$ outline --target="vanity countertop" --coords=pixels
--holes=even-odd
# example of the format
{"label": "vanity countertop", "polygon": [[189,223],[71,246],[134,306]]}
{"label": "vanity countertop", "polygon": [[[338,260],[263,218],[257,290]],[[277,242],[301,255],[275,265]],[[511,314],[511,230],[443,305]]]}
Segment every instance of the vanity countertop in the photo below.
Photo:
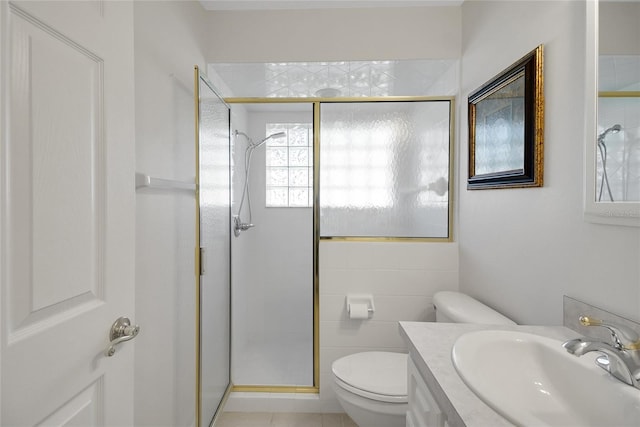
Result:
{"label": "vanity countertop", "polygon": [[441,409],[446,415],[450,427],[500,427],[513,425],[478,398],[464,383],[456,371],[452,361],[451,350],[458,337],[467,332],[482,330],[515,330],[544,336],[564,341],[581,336],[577,332],[562,326],[487,325],[423,322],[400,322],[400,333],[407,342],[409,347],[409,353]]}

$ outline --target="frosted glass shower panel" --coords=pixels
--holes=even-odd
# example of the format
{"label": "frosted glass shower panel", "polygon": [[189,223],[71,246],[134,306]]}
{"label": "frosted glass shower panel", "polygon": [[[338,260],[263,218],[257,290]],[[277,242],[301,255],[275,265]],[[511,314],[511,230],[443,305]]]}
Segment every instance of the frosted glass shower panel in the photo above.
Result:
{"label": "frosted glass shower panel", "polygon": [[430,100],[426,101],[396,101],[341,103],[322,103],[320,114],[320,237],[389,237],[412,238],[449,238],[450,128],[451,100]]}
{"label": "frosted glass shower panel", "polygon": [[199,187],[199,205],[200,233],[199,242],[202,249],[201,262],[204,267],[199,284],[199,347],[200,379],[199,383],[200,411],[200,427],[210,425],[230,384],[230,300],[231,268],[230,241],[231,237],[230,218],[230,130],[229,126],[230,110],[223,100],[217,96],[208,82],[200,75],[198,97]]}

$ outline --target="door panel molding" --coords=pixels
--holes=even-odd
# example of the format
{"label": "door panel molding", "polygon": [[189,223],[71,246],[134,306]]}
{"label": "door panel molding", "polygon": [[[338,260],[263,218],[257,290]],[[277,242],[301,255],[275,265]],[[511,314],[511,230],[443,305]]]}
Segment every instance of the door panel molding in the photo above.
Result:
{"label": "door panel molding", "polygon": [[102,426],[105,424],[104,417],[103,396],[104,398],[104,380],[102,376],[79,393],[60,406],[52,413],[35,426],[84,426],[88,427],[95,426]]}
{"label": "door panel molding", "polygon": [[21,339],[96,307],[103,300],[105,275],[103,262],[105,231],[104,205],[105,199],[103,63],[101,58],[19,8],[11,4],[10,29],[11,54],[9,120],[10,135],[7,146],[6,168],[7,190],[4,203],[9,206],[7,231],[8,285],[9,343]]}

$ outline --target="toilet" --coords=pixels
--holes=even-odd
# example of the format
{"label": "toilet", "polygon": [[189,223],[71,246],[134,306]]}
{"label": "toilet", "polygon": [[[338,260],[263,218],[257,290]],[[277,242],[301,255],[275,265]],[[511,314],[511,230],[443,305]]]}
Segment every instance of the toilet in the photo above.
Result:
{"label": "toilet", "polygon": [[[377,351],[372,351],[352,354],[335,360],[332,365],[334,388],[338,400],[345,411],[360,427],[404,427],[406,423],[406,413],[408,404],[407,385],[407,354]],[[433,300],[437,322],[489,324],[498,325],[516,325],[512,320],[465,294],[449,291],[435,293]]]}

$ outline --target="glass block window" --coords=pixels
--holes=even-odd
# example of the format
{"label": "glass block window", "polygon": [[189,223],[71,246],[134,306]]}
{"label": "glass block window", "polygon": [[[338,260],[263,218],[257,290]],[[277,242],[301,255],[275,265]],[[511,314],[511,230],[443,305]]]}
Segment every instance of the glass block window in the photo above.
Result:
{"label": "glass block window", "polygon": [[274,138],[267,141],[266,152],[266,207],[313,207],[313,132],[311,123],[267,123],[265,136],[284,131],[287,137],[279,138]]}

